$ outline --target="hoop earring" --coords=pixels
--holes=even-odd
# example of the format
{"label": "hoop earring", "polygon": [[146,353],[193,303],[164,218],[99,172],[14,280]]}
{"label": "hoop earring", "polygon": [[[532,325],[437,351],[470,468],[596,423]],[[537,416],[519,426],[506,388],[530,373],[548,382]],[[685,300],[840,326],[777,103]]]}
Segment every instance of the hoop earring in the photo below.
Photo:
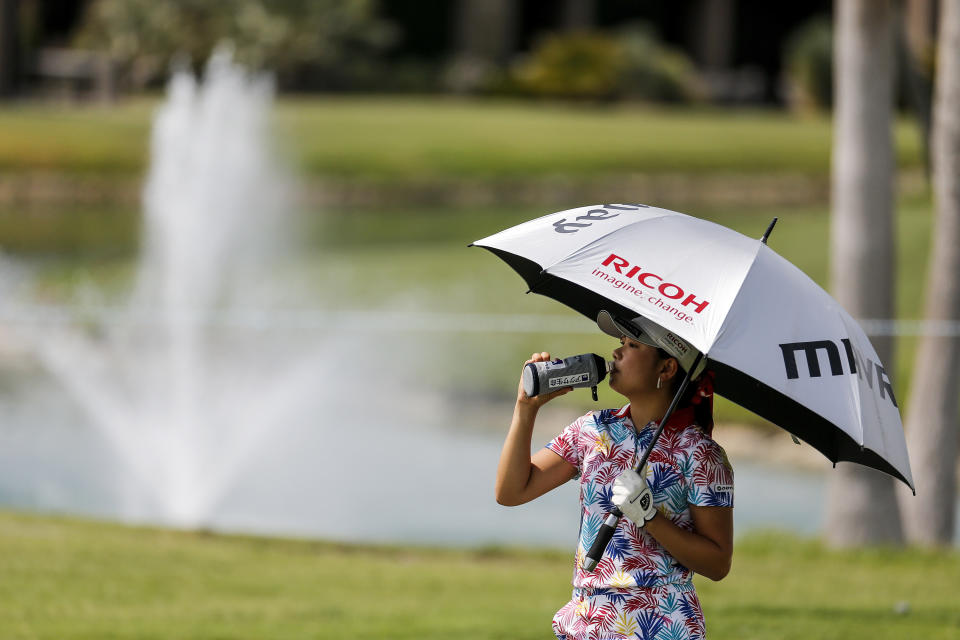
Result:
{"label": "hoop earring", "polygon": [[658,390],[662,388],[661,387],[662,382],[661,377],[658,377],[657,385],[656,387]]}

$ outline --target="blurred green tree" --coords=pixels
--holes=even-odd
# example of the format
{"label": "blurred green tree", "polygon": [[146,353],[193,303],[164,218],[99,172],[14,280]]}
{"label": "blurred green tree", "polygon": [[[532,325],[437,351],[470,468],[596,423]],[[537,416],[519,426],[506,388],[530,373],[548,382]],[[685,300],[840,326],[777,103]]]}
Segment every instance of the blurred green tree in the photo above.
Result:
{"label": "blurred green tree", "polygon": [[214,3],[207,0],[95,0],[89,6],[77,32],[75,42],[79,47],[106,51],[117,65],[127,88],[139,89],[165,76],[174,58],[186,56],[194,64],[201,64],[219,43],[227,41],[233,45],[236,59],[252,68],[274,70],[281,84],[306,74],[325,74],[340,79],[372,55],[391,45],[398,34],[391,24],[378,17],[376,0],[220,0]]}
{"label": "blurred green tree", "polygon": [[576,99],[603,100],[626,98],[667,102],[691,101],[702,97],[694,66],[685,55],[662,44],[650,27],[642,24],[630,24],[615,32],[585,31],[554,33],[544,38],[527,59],[515,66],[513,75],[514,85],[519,92],[541,96]]}
{"label": "blurred green tree", "polygon": [[800,113],[807,113],[829,111],[833,102],[833,24],[829,16],[817,16],[801,26],[790,37],[784,47],[785,71],[787,86],[787,100],[791,109]]}
{"label": "blurred green tree", "polygon": [[650,25],[642,23],[632,23],[624,26],[617,31],[616,35],[625,60],[620,79],[621,92],[625,97],[662,102],[688,102],[706,99],[707,93],[693,61],[682,51],[664,44]]}
{"label": "blurred green tree", "polygon": [[603,34],[592,32],[562,33],[552,34],[544,38],[526,61],[517,66],[515,72],[517,83],[523,92],[543,96],[578,99],[607,99],[615,97],[619,89],[619,78],[626,61],[623,50],[615,40]]}

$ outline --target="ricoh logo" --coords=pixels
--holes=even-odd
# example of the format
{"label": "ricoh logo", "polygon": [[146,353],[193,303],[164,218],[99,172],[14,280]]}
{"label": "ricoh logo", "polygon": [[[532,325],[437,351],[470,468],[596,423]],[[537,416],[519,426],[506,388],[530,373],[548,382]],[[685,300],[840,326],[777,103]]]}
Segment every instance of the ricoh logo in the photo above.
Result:
{"label": "ricoh logo", "polygon": [[672,333],[668,332],[662,337],[666,340],[674,347],[683,355],[686,355],[688,348],[686,344]]}
{"label": "ricoh logo", "polygon": [[[612,271],[623,277],[624,281],[630,281],[634,279],[649,290],[654,290],[660,294],[661,298],[654,295],[649,302],[677,316],[682,320],[692,319],[688,312],[701,314],[710,303],[706,300],[698,299],[696,294],[687,292],[680,286],[672,282],[665,281],[663,277],[651,271],[645,270],[640,266],[631,264],[628,260],[614,253],[610,253],[601,263],[601,267],[608,267],[606,271],[598,268],[593,271],[593,275],[617,281],[616,277],[612,275]],[[643,289],[632,288],[627,290],[635,295],[643,295]],[[675,307],[673,301],[680,301],[679,305],[684,308]]]}
{"label": "ricoh logo", "polygon": [[605,221],[620,216],[614,211],[633,211],[650,207],[642,204],[604,204],[603,208],[591,209],[585,214],[579,215],[572,222],[568,222],[565,217],[553,223],[554,230],[558,233],[576,233],[582,228],[586,228],[591,226],[596,222]]}
{"label": "ricoh logo", "polygon": [[[822,377],[820,358],[821,353],[826,355],[832,377],[845,374],[840,349],[834,341],[828,339],[812,341],[780,344],[787,380],[798,379],[801,374],[797,364],[797,353],[803,351],[807,366],[807,373],[810,378]],[[894,406],[898,406],[893,390],[890,378],[881,364],[862,357],[847,337],[840,340],[844,349],[850,374],[855,374],[862,380],[866,380],[868,387],[874,390],[874,378],[881,398],[888,398]]]}

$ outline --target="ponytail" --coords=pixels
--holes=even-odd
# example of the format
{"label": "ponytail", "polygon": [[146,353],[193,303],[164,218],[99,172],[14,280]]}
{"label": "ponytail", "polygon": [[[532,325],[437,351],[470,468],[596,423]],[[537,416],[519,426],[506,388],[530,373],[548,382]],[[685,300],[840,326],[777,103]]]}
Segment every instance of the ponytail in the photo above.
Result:
{"label": "ponytail", "polygon": [[[677,409],[693,408],[695,421],[708,435],[712,434],[714,424],[713,413],[713,385],[714,375],[712,371],[704,371],[699,377],[689,383],[677,405]],[[674,396],[682,384],[685,374],[678,361],[678,373],[683,372],[684,375],[676,375],[672,378],[670,391]],[[676,358],[659,347],[656,352],[661,359]]]}

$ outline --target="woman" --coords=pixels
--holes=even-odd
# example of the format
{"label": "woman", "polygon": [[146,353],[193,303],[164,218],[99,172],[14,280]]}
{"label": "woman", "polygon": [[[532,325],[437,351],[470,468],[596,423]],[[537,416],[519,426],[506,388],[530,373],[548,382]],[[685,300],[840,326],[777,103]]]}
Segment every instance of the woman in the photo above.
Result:
{"label": "woman", "polygon": [[[604,638],[704,638],[704,618],[691,580],[694,572],[719,581],[730,571],[733,542],[733,474],[723,449],[712,439],[712,374],[694,370],[695,377],[656,444],[641,475],[634,470],[689,367],[693,366],[696,351],[685,341],[641,317],[625,323],[602,311],[597,323],[604,332],[620,339],[621,345],[614,351],[609,386],[629,400],[621,409],[587,413],[565,429],[543,449],[530,456],[532,430],[539,407],[571,388],[529,398],[520,384],[512,423],[500,457],[496,485],[496,500],[503,505],[522,505],[574,478],[580,478],[581,527],[573,580],[573,598],[553,618],[553,630],[559,639]],[[615,505],[625,513],[599,565],[590,573],[582,565],[604,518]],[[549,360],[549,353],[534,353],[528,363]],[[642,495],[652,491],[652,506]]]}

